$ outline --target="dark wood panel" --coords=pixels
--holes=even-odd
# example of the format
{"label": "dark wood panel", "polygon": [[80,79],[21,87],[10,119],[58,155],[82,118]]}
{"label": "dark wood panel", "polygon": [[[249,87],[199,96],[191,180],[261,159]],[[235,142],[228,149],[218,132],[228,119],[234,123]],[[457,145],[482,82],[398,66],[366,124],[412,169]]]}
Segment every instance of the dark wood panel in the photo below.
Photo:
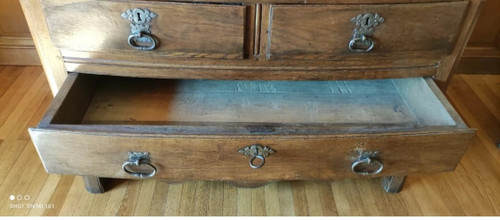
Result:
{"label": "dark wood panel", "polygon": [[[335,6],[312,6],[302,5],[298,6],[280,5],[271,6],[267,39],[266,57],[270,59],[325,59],[329,60],[344,59],[351,57],[362,57],[366,59],[376,59],[377,54],[401,53],[400,57],[412,57],[414,52],[432,52],[444,55],[450,53],[453,48],[469,2],[456,2],[454,3],[379,5]],[[375,40],[375,48],[367,54],[349,51],[348,44],[352,37],[352,30],[357,27],[350,19],[365,13],[377,13],[386,20],[376,27],[373,36]]]}
{"label": "dark wood panel", "polygon": [[466,48],[462,56],[458,65],[452,70],[457,73],[476,74],[500,74],[500,12],[500,1],[494,0],[486,0],[477,21]]}
{"label": "dark wood panel", "polygon": [[455,73],[466,74],[500,74],[500,57],[462,57],[457,67],[453,70]]}
{"label": "dark wood panel", "polygon": [[[158,2],[145,3],[139,2],[93,1],[69,2],[62,0],[43,0],[45,14],[53,42],[58,48],[86,51],[119,51],[135,57],[144,56],[184,57],[207,58],[229,58],[236,59],[243,58],[245,33],[245,7],[237,5],[193,4]],[[159,41],[159,46],[152,52],[137,51],[128,45],[128,38],[131,33],[130,20],[122,18],[121,14],[128,10],[136,8],[146,9],[158,15],[150,21],[151,32]]]}
{"label": "dark wood panel", "polygon": [[496,0],[486,0],[483,8],[476,24],[474,28],[468,44],[470,46],[481,46],[500,47],[500,13],[498,13],[500,10],[500,1]]}

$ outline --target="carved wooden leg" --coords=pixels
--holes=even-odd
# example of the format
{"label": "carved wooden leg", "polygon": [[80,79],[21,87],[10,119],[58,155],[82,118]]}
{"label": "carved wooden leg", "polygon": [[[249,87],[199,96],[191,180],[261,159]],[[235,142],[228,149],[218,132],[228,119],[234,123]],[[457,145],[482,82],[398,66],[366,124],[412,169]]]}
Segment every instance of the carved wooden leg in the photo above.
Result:
{"label": "carved wooden leg", "polygon": [[399,193],[403,187],[404,184],[406,179],[406,176],[391,176],[387,177],[382,177],[381,179],[384,190],[389,193]]}
{"label": "carved wooden leg", "polygon": [[104,193],[105,191],[101,181],[102,181],[101,178],[94,176],[82,176],[83,178],[85,187],[88,192],[93,193]]}

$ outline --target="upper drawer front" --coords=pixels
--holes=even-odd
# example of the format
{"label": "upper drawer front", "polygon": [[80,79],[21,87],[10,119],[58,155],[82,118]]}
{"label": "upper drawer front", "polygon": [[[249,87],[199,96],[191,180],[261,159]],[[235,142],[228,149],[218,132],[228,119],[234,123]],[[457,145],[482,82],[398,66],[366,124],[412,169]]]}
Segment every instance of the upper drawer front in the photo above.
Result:
{"label": "upper drawer front", "polygon": [[[382,5],[324,5],[302,6],[277,5],[271,6],[270,15],[267,54],[268,59],[314,59],[325,60],[357,58],[362,54],[369,57],[373,55],[374,59],[376,56],[412,57],[434,55],[442,55],[450,53],[455,43],[468,3],[464,2],[452,2],[450,3],[402,4]],[[369,48],[373,42],[373,49],[368,52],[360,52]],[[353,51],[348,47],[352,40],[352,49],[361,51]],[[361,15],[357,25],[355,18]],[[367,40],[360,40],[364,34]],[[357,28],[357,34],[353,32]],[[377,14],[383,18],[378,18]]]}
{"label": "upper drawer front", "polygon": [[[80,1],[76,3],[72,1],[50,0],[43,1],[47,22],[52,39],[56,47],[67,50],[105,52],[131,53],[133,55],[145,55],[137,48],[133,48],[129,43],[138,46],[148,47],[152,45],[151,41],[144,38],[135,37],[129,38],[133,33],[149,27],[150,35],[157,40],[156,48],[152,50],[154,55],[172,57],[220,58],[239,59],[243,58],[245,7],[232,5],[190,4],[158,2],[137,2],[129,1],[125,2],[107,1]],[[147,34],[147,30],[142,32]],[[127,14],[128,9],[131,13]]]}

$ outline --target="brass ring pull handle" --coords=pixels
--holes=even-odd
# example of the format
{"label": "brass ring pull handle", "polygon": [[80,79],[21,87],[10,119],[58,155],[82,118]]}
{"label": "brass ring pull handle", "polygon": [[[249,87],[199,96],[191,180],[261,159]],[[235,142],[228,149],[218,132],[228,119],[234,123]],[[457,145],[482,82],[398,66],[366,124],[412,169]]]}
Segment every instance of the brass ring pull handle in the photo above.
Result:
{"label": "brass ring pull handle", "polygon": [[[157,45],[157,41],[155,37],[149,34],[142,32],[138,32],[140,33],[132,34],[128,37],[128,44],[133,48],[138,50],[142,50],[146,51],[153,50],[155,49]],[[142,42],[147,43],[150,45],[148,46],[143,46],[138,44],[138,42]]]}
{"label": "brass ring pull handle", "polygon": [[358,52],[367,52],[371,51],[374,47],[375,42],[374,41],[374,40],[370,38],[365,36],[366,35],[361,35],[361,37],[353,37],[349,43],[349,48],[351,51]]}
{"label": "brass ring pull handle", "polygon": [[[129,160],[125,162],[122,166],[122,170],[128,174],[136,177],[143,178],[149,178],[154,176],[158,172],[157,171],[156,167],[150,163],[150,158],[149,153],[145,152],[129,152]],[[148,167],[150,171],[146,172],[140,172],[129,170],[133,167]]]}
{"label": "brass ring pull handle", "polygon": [[151,26],[151,21],[159,15],[147,9],[136,8],[132,9],[128,9],[120,15],[125,19],[130,21],[131,30],[131,34],[128,38],[128,44],[133,48],[139,50],[146,50],[144,51],[152,50],[156,48],[158,44],[158,40],[152,35]]}
{"label": "brass ring pull handle", "polygon": [[383,170],[384,166],[382,162],[375,158],[371,158],[370,156],[362,156],[352,163],[351,168],[352,172],[359,175],[374,175],[378,174]]}
{"label": "brass ring pull handle", "polygon": [[[253,157],[249,160],[249,164],[251,168],[256,169],[261,168],[265,163],[265,157],[262,155],[257,155]],[[254,164],[255,159],[259,159],[261,162],[257,164]]]}
{"label": "brass ring pull handle", "polygon": [[367,13],[365,14],[360,14],[352,18],[351,22],[357,26],[353,31],[352,38],[349,43],[349,50],[356,52],[369,52],[374,48],[375,42],[372,38],[375,27],[379,25],[386,20],[378,14]]}
{"label": "brass ring pull handle", "polygon": [[[263,146],[257,144],[253,144],[255,145],[247,146],[238,150],[238,153],[242,154],[246,156],[250,156],[252,157],[249,161],[249,166],[254,169],[257,169],[263,167],[265,163],[265,157],[269,156],[271,154],[275,153],[275,151],[269,147]],[[257,158],[261,161],[258,163],[254,163]]]}

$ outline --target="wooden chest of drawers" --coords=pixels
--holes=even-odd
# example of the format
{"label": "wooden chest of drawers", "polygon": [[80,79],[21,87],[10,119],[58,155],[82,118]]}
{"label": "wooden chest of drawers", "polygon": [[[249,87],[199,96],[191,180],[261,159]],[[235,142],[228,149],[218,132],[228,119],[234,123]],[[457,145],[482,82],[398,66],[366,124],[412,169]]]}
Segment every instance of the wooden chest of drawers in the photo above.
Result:
{"label": "wooden chest of drawers", "polygon": [[340,178],[382,177],[386,192],[398,192],[407,174],[454,171],[475,131],[466,126],[437,86],[445,88],[449,73],[462,50],[473,25],[482,1],[470,0],[364,0],[354,2],[346,0],[321,0],[298,2],[285,0],[263,1],[258,0],[182,2],[169,1],[21,0],[52,88],[57,94],[45,117],[30,133],[47,172],[52,173],[85,176],[87,189],[92,192],[104,192],[98,178],[157,178],[172,182],[191,180],[222,180],[241,186],[258,186],[271,181],[290,180],[306,180],[329,181]]}

